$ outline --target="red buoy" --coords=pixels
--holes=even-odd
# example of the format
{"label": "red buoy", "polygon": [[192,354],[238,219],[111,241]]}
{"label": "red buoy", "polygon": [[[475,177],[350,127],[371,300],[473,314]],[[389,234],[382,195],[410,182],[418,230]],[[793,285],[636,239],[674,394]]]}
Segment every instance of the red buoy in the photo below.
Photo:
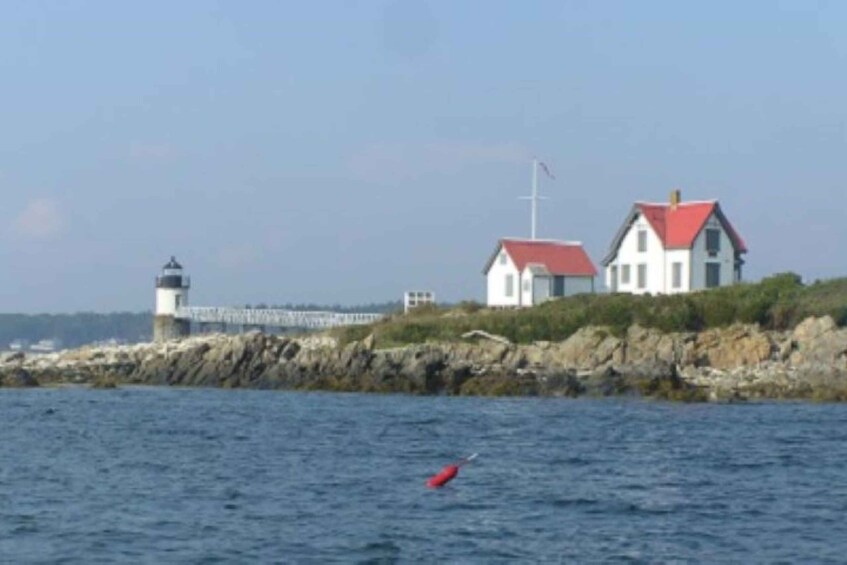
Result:
{"label": "red buoy", "polygon": [[460,467],[472,461],[477,455],[475,452],[474,454],[455,463],[450,464],[446,466],[437,474],[429,478],[426,482],[426,486],[430,488],[440,488],[456,477],[458,474]]}
{"label": "red buoy", "polygon": [[439,473],[427,479],[426,486],[430,488],[439,488],[443,486],[458,475],[459,467],[460,466],[453,464],[445,466]]}

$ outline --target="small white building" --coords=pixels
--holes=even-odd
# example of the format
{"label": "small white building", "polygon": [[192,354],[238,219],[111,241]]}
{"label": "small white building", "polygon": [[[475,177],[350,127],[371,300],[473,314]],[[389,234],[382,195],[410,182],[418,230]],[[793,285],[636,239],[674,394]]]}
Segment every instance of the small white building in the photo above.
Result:
{"label": "small white building", "polygon": [[501,239],[482,272],[487,276],[487,305],[495,307],[508,307],[533,306],[551,298],[593,292],[597,270],[580,243],[548,240]]}
{"label": "small white building", "polygon": [[435,296],[434,292],[428,291],[408,291],[404,293],[404,313],[408,313],[412,309],[422,306],[435,304]]}
{"label": "small white building", "polygon": [[30,346],[30,351],[34,352],[45,353],[49,353],[57,351],[62,349],[62,342],[58,339],[55,338],[51,339],[42,339],[35,343]]}
{"label": "small white building", "polygon": [[602,262],[605,269],[605,284],[613,292],[627,292],[637,294],[678,293],[734,284],[741,281],[743,261],[742,255],[748,251],[743,240],[724,214],[717,201],[682,202],[680,192],[672,191],[669,203],[635,203],[612,242],[609,252]]}

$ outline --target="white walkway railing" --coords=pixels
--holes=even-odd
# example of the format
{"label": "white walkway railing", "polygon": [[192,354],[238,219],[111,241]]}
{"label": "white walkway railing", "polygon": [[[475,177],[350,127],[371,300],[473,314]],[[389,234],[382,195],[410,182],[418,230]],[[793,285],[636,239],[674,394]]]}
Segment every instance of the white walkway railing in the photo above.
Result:
{"label": "white walkway railing", "polygon": [[310,311],[298,311],[278,309],[259,309],[216,307],[181,307],[176,312],[175,317],[199,323],[214,323],[255,326],[320,329],[342,326],[367,324],[375,322],[383,318],[383,314],[363,313],[345,313]]}

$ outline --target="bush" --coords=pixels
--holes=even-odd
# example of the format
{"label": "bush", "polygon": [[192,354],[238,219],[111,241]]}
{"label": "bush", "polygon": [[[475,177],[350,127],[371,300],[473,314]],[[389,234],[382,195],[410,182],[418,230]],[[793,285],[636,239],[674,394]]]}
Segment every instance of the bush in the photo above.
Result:
{"label": "bush", "polygon": [[[633,323],[667,332],[696,331],[738,323],[757,323],[772,329],[789,329],[808,316],[831,315],[841,325],[847,325],[847,279],[838,279],[804,287],[795,273],[784,273],[767,278],[756,284],[743,284],[681,295],[639,296],[624,294],[588,294],[553,300],[536,307],[524,309],[487,309],[475,303],[462,303],[452,310],[435,307],[423,307],[406,316],[394,316],[371,326],[339,329],[337,333],[343,343],[374,333],[378,347],[385,347],[432,341],[454,341],[470,330],[481,330],[505,337],[514,342],[557,341],[565,339],[581,328],[590,325],[607,327],[616,335],[622,335]],[[462,312],[459,317],[450,312]]]}
{"label": "bush", "polygon": [[462,301],[456,306],[456,310],[466,314],[472,314],[481,310],[485,307],[478,302],[474,301]]}

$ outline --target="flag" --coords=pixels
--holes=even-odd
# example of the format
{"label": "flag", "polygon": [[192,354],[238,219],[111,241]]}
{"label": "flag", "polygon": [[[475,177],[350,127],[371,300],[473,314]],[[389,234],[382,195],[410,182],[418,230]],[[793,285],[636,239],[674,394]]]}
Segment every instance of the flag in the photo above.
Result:
{"label": "flag", "polygon": [[555,176],[552,174],[547,166],[544,162],[539,161],[538,163],[542,169],[551,179],[555,180]]}

